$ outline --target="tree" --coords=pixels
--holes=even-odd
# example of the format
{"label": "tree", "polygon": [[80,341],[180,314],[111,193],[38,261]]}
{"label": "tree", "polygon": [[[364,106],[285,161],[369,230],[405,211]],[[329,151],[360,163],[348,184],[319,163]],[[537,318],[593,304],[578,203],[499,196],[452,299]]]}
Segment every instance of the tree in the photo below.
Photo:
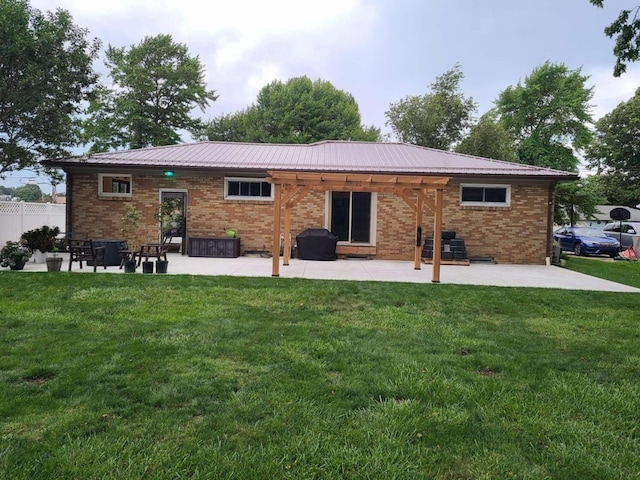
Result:
{"label": "tree", "polygon": [[324,140],[378,141],[380,137],[380,130],[374,127],[366,127],[361,124],[361,117],[358,106],[352,95],[336,88],[329,81],[321,80],[311,81],[307,76],[290,78],[286,83],[276,80],[262,88],[258,94],[256,103],[245,110],[229,115],[222,115],[210,121],[206,127],[207,136],[210,140],[243,141],[266,143],[285,143],[306,144]]}
{"label": "tree", "polygon": [[97,79],[92,67],[92,61],[97,55],[100,41],[87,39],[88,31],[73,25],[70,13],[62,9],[44,14],[30,6],[28,0],[0,0],[0,177],[9,172],[35,166],[39,159],[69,155],[69,148],[77,145],[79,132],[78,114],[82,112],[82,102],[86,100]]}
{"label": "tree", "polygon": [[435,81],[430,85],[430,91],[422,96],[408,96],[397,102],[390,105],[389,110],[384,114],[387,118],[387,125],[391,126],[393,132],[400,141],[443,150],[450,150],[462,137],[464,132],[471,124],[477,106],[471,97],[465,98],[460,91],[460,84],[464,77],[460,64],[456,64],[452,69],[437,77]]}
{"label": "tree", "polygon": [[603,173],[588,178],[597,184],[603,200],[602,204],[615,205],[620,205],[635,208],[640,204],[640,193],[638,177],[637,175],[633,177],[629,175],[607,173]]}
{"label": "tree", "polygon": [[585,153],[590,166],[597,168],[602,177],[601,182],[608,200],[615,204],[634,206],[640,202],[640,191],[637,187],[640,183],[640,87],[633,97],[626,102],[621,103],[609,113],[605,115],[596,123],[595,128],[594,140]]}
{"label": "tree", "polygon": [[593,95],[593,89],[585,86],[588,77],[581,75],[581,69],[569,70],[565,65],[547,62],[536,69],[525,79],[524,84],[519,83],[502,91],[496,101],[496,107],[501,123],[511,135],[517,147],[518,161],[526,164],[568,171],[576,171],[579,162],[576,153],[589,145],[592,135],[589,125],[593,123],[589,102]]}
{"label": "tree", "polygon": [[7,187],[0,185],[0,195],[10,195],[11,197],[15,196],[15,189],[11,187]]}
{"label": "tree", "polygon": [[195,135],[198,139],[203,140],[233,142],[240,142],[251,141],[248,134],[248,114],[247,110],[242,110],[232,114],[224,114],[214,118],[205,124],[203,129],[199,134]]}
{"label": "tree", "polygon": [[126,147],[131,148],[175,144],[181,140],[179,130],[196,130],[201,127],[201,120],[190,115],[192,108],[199,107],[204,111],[209,102],[217,99],[214,91],[207,91],[204,76],[204,69],[198,57],[189,56],[187,46],[174,42],[170,35],[163,34],[153,37],[147,37],[138,45],[132,46],[128,49],[109,46],[106,52],[106,62],[112,82],[111,88],[103,86],[96,92],[89,109],[90,117],[85,125],[85,138],[87,142],[94,142],[90,151],[101,151]]}
{"label": "tree", "polygon": [[[610,38],[615,38],[615,43],[613,51],[616,61],[614,68],[614,76],[619,77],[626,72],[627,63],[638,61],[640,57],[640,6],[636,6],[631,10],[622,9],[616,20],[615,20],[604,29],[604,33]],[[589,0],[592,4],[602,8],[605,0]]]}
{"label": "tree", "polygon": [[574,226],[577,219],[586,219],[593,218],[597,211],[597,205],[603,204],[605,199],[602,194],[599,184],[590,178],[586,178],[574,182],[566,183],[561,183],[556,186],[554,208],[554,223],[561,225],[567,224]]}
{"label": "tree", "polygon": [[500,122],[497,119],[497,114],[493,109],[482,116],[477,123],[471,126],[469,133],[454,150],[459,153],[506,161],[517,161],[517,154],[515,146],[511,137]]}
{"label": "tree", "polygon": [[28,202],[32,202],[38,200],[42,198],[43,194],[39,186],[35,184],[27,184],[20,187],[15,188],[15,197],[22,201]]}

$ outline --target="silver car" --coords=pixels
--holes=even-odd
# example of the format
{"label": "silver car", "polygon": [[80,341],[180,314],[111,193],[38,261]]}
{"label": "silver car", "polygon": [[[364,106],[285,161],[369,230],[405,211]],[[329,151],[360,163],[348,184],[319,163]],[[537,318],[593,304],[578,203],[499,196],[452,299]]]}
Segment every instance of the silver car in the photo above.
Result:
{"label": "silver car", "polygon": [[608,236],[619,240],[622,248],[633,247],[634,245],[634,240],[637,243],[640,236],[640,222],[619,221],[609,223],[603,228],[603,232]]}

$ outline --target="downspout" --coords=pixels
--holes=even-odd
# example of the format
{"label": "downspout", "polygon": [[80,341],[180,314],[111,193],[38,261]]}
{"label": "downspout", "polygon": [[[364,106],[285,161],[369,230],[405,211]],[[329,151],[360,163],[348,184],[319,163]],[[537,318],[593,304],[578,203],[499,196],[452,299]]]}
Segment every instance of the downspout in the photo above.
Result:
{"label": "downspout", "polygon": [[554,195],[556,184],[550,184],[548,188],[548,199],[547,222],[547,230],[545,240],[546,246],[545,250],[546,254],[546,265],[551,265],[551,253],[552,243],[551,241],[553,229],[554,200]]}

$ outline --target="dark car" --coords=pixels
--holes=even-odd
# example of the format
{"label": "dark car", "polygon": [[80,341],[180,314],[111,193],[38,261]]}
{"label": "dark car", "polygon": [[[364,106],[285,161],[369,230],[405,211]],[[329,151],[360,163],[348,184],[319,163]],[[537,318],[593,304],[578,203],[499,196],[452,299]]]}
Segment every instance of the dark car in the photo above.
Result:
{"label": "dark car", "polygon": [[602,231],[596,228],[588,227],[563,227],[554,232],[553,236],[555,241],[557,241],[563,251],[572,251],[577,255],[587,255],[591,254],[596,255],[607,255],[614,257],[619,254],[620,246],[619,242],[614,238],[609,237]]}

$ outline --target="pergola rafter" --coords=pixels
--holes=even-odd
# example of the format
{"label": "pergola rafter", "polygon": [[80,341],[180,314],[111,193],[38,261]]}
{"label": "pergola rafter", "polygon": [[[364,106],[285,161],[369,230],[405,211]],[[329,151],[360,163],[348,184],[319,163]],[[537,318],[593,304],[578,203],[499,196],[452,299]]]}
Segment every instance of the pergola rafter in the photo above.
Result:
{"label": "pergola rafter", "polygon": [[405,175],[340,173],[301,172],[285,171],[269,171],[267,181],[274,186],[274,215],[272,276],[279,276],[280,225],[284,206],[284,232],[283,265],[289,265],[291,209],[305,197],[309,191],[387,192],[399,195],[415,213],[416,225],[416,241],[414,259],[414,269],[421,269],[421,228],[423,211],[425,207],[434,214],[434,238],[432,280],[435,284],[440,282],[440,260],[442,221],[442,209],[443,189],[449,183],[450,177]]}

